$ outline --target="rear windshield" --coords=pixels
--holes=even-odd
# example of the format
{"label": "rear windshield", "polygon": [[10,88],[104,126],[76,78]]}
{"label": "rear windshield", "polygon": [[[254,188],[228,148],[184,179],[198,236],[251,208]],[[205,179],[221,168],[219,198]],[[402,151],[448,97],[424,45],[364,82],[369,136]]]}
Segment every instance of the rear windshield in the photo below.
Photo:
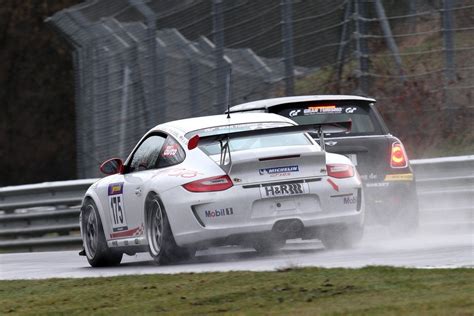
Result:
{"label": "rear windshield", "polygon": [[[304,145],[311,145],[312,143],[308,137],[303,132],[296,132],[294,133],[267,135],[257,135],[243,138],[231,139],[229,145],[232,152],[262,148],[275,147],[282,147]],[[247,123],[243,124],[219,126],[193,131],[186,134],[185,136],[189,139],[197,134],[202,137],[205,136],[248,130],[252,130],[288,126],[292,126],[292,124],[284,122],[260,122],[258,123]],[[209,155],[215,155],[220,153],[220,144],[218,142],[205,145],[200,145],[199,148]]]}
{"label": "rear windshield", "polygon": [[340,101],[338,102],[306,102],[274,107],[271,111],[278,114],[289,118],[300,124],[321,123],[335,121],[343,121],[352,120],[352,128],[349,134],[356,135],[362,135],[381,134],[382,131],[375,115],[367,104],[363,104],[346,101]]}

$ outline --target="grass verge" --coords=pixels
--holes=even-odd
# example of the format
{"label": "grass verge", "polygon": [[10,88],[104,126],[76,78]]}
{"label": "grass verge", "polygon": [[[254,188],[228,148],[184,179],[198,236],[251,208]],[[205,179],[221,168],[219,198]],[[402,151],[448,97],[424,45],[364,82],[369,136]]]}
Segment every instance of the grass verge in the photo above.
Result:
{"label": "grass verge", "polygon": [[413,269],[382,267],[369,267],[357,270],[312,268],[292,269],[274,272],[245,272],[126,276],[103,278],[0,281],[0,314],[18,313],[23,314],[118,314],[122,315],[167,313],[172,314],[201,314],[224,313],[232,314],[333,315],[342,314],[365,315],[471,315],[474,310],[474,269]]}

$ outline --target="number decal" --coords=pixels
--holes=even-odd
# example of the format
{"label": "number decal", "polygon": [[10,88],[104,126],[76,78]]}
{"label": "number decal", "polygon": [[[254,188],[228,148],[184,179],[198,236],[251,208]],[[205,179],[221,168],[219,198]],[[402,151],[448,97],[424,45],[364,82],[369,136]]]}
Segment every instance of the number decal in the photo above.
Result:
{"label": "number decal", "polygon": [[123,225],[124,223],[123,209],[122,204],[122,200],[120,195],[116,195],[118,196],[111,196],[110,199],[110,206],[111,208],[114,225]]}
{"label": "number decal", "polygon": [[123,231],[128,229],[125,216],[123,204],[123,183],[116,183],[114,184],[110,184],[108,189],[109,203],[110,211],[112,222],[112,227],[114,232]]}

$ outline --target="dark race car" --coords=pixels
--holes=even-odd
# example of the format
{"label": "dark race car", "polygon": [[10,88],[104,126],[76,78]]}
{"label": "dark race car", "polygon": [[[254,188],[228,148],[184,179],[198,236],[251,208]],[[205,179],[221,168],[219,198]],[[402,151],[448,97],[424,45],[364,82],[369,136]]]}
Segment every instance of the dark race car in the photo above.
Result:
{"label": "dark race car", "polygon": [[394,232],[414,232],[418,226],[418,203],[414,176],[402,142],[390,133],[381,116],[376,108],[374,99],[357,96],[345,95],[313,95],[305,96],[285,97],[261,100],[237,105],[230,108],[230,113],[241,112],[266,112],[275,113],[289,118],[300,124],[319,123],[352,119],[352,129],[349,133],[325,134],[325,145],[326,151],[345,155],[350,158],[357,167],[364,186],[368,222],[386,225]]}

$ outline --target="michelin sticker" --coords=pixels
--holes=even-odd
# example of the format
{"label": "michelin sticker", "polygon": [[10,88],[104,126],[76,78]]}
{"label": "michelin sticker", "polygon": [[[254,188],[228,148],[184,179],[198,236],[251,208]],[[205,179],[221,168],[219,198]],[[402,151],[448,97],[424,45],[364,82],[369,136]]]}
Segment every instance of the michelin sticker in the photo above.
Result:
{"label": "michelin sticker", "polygon": [[284,175],[288,175],[294,172],[299,172],[299,166],[295,165],[291,166],[286,166],[269,168],[265,168],[259,169],[259,174],[262,175],[279,176]]}

